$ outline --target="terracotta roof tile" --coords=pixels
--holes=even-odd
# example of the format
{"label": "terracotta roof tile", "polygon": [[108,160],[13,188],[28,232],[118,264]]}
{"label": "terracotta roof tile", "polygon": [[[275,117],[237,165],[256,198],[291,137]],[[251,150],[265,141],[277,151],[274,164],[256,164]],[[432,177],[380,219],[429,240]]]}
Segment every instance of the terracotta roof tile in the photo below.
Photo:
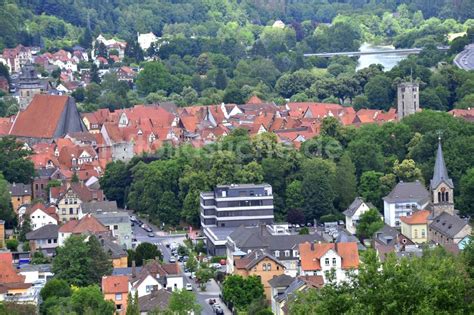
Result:
{"label": "terracotta roof tile", "polygon": [[431,212],[427,210],[421,210],[415,212],[410,216],[408,216],[400,217],[400,220],[405,223],[409,225],[422,224],[427,224],[428,220],[428,218]]}
{"label": "terracotta roof tile", "polygon": [[68,101],[68,96],[59,96],[36,94],[30,104],[25,111],[20,112],[12,127],[10,134],[18,136],[40,138],[53,138],[55,132]]}
{"label": "terracotta roof tile", "polygon": [[301,266],[303,270],[321,270],[320,258],[330,250],[335,251],[342,259],[342,269],[358,268],[359,264],[359,259],[357,243],[353,242],[342,243],[324,243],[312,244],[307,242],[299,245],[299,249],[301,260]]}
{"label": "terracotta roof tile", "polygon": [[102,292],[105,294],[126,293],[128,292],[128,277],[123,275],[118,275],[116,276],[106,276],[102,277]]}
{"label": "terracotta roof tile", "polygon": [[109,230],[102,224],[92,215],[88,214],[83,217],[82,219],[78,220],[72,220],[63,225],[59,228],[59,232],[65,233],[80,234],[87,232],[95,233],[108,232]]}

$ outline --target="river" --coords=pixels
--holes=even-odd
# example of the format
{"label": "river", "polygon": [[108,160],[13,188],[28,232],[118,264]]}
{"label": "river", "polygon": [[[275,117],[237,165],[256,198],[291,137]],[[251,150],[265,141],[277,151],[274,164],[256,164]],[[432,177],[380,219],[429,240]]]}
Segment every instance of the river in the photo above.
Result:
{"label": "river", "polygon": [[[358,63],[357,70],[367,67],[372,64],[380,64],[384,66],[384,70],[387,71],[393,68],[400,61],[406,58],[408,56],[405,54],[389,54],[385,55],[363,55],[359,57]],[[363,52],[367,52],[377,50],[387,50],[387,51],[396,49],[392,45],[386,46],[374,45],[367,43],[363,43],[359,49],[359,51]]]}

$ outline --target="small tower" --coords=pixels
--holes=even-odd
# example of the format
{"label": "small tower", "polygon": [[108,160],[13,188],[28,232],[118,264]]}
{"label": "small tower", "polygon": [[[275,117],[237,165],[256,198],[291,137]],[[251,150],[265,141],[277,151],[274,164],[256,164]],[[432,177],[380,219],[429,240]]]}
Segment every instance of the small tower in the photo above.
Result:
{"label": "small tower", "polygon": [[439,215],[444,212],[454,215],[454,186],[451,178],[449,178],[443,155],[441,142],[441,138],[439,138],[438,146],[433,176],[430,183],[430,189],[432,197],[433,219]]}
{"label": "small tower", "polygon": [[397,97],[398,119],[400,120],[405,117],[419,111],[419,84],[415,82],[411,81],[412,82],[408,82],[400,83],[397,87]]}

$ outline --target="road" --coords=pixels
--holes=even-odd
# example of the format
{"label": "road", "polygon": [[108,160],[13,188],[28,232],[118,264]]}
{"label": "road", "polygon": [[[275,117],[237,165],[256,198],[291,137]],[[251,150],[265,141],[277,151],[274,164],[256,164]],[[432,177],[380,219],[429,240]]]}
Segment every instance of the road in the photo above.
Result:
{"label": "road", "polygon": [[[158,231],[156,227],[149,224],[144,220],[141,220],[153,229],[154,236],[152,237],[148,236],[149,232],[147,232],[136,224],[132,227],[133,237],[139,242],[148,242],[157,245],[163,255],[163,261],[168,263],[171,256],[171,250],[165,246],[174,242],[184,245],[185,235],[166,235],[165,233]],[[211,315],[215,314],[208,302],[211,298],[216,300],[223,309],[225,315],[231,315],[231,313],[223,303],[218,299],[221,292],[219,287],[214,279],[207,283],[205,291],[201,291],[198,285],[191,279],[184,275],[184,264],[180,263],[180,270],[184,280],[184,288],[188,282],[193,286],[193,291],[196,295],[196,299],[201,306],[203,315]]]}
{"label": "road", "polygon": [[474,44],[471,44],[466,46],[464,50],[455,57],[454,62],[455,65],[460,68],[468,71],[470,70],[474,70]]}

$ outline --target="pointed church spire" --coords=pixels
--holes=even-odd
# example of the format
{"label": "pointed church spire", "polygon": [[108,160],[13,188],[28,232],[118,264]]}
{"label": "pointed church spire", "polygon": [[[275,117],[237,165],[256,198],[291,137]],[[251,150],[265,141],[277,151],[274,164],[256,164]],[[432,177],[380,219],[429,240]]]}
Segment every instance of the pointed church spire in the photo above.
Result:
{"label": "pointed church spire", "polygon": [[452,182],[451,178],[449,178],[443,155],[442,147],[441,142],[441,136],[439,136],[438,141],[439,139],[438,147],[435,164],[434,169],[433,177],[431,181],[431,189],[436,189],[439,185],[439,184],[443,182],[451,188],[454,188],[453,182]]}

